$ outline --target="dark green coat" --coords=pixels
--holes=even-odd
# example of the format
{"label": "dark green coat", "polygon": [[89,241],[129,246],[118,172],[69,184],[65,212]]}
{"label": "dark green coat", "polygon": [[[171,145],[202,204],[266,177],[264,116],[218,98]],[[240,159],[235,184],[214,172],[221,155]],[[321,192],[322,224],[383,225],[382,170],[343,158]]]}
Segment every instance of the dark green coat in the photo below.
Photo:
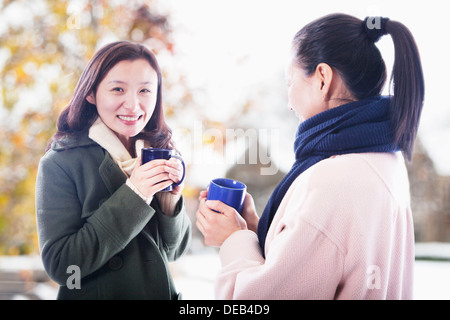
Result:
{"label": "dark green coat", "polygon": [[[155,197],[150,207],[125,184],[126,177],[108,153],[94,141],[88,138],[87,134],[77,139],[67,139],[64,144],[53,143],[51,148],[40,161],[36,185],[37,224],[41,256],[48,275],[60,285],[58,299],[176,299],[178,295],[173,284],[167,263],[176,259],[185,252],[189,244],[191,227],[186,213],[183,198],[178,203],[173,217],[163,214]],[[70,288],[75,282],[76,273],[69,266],[77,266],[81,273],[81,289]]]}

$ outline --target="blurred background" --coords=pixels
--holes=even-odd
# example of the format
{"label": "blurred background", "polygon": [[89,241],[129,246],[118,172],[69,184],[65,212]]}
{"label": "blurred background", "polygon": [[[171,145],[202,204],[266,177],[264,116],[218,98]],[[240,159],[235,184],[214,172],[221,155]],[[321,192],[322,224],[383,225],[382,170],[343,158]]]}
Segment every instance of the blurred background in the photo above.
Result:
{"label": "blurred background", "polygon": [[[447,26],[447,15],[443,1],[338,1],[326,0],[319,3],[289,0],[266,1],[262,0],[153,0],[149,1],[127,0],[96,1],[76,0],[0,0],[0,299],[55,299],[57,286],[48,279],[40,262],[35,220],[35,179],[39,159],[43,156],[47,142],[54,133],[57,116],[69,101],[79,77],[91,56],[104,44],[118,40],[129,40],[144,43],[155,52],[163,72],[163,101],[167,121],[173,130],[175,141],[187,164],[187,175],[184,192],[193,227],[192,245],[189,253],[171,266],[179,291],[183,291],[185,299],[212,299],[214,277],[219,267],[217,248],[205,248],[201,235],[194,225],[198,194],[213,178],[225,176],[243,181],[255,199],[258,212],[262,211],[270,193],[290,167],[293,160],[293,138],[299,121],[287,108],[285,68],[292,37],[303,25],[323,15],[336,12],[352,14],[362,19],[367,16],[384,16],[402,22],[411,29],[421,52],[426,84],[426,99],[413,161],[407,164],[410,178],[416,242],[415,298],[420,299],[450,299],[450,116],[450,104],[447,99],[446,76],[450,66],[443,62],[450,49],[449,41],[440,41]],[[384,37],[378,44],[390,72],[393,61],[393,47],[389,37]]]}

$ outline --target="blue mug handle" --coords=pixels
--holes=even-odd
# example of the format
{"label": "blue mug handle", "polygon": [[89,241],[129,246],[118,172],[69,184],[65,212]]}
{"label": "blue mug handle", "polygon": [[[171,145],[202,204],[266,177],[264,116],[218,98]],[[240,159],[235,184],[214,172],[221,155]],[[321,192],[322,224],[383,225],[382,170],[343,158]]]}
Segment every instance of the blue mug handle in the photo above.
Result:
{"label": "blue mug handle", "polygon": [[180,156],[176,155],[171,155],[171,159],[173,157],[178,159],[182,162],[183,168],[183,174],[181,179],[180,182],[172,184],[173,187],[179,186],[184,180],[185,176],[185,164],[183,160]]}

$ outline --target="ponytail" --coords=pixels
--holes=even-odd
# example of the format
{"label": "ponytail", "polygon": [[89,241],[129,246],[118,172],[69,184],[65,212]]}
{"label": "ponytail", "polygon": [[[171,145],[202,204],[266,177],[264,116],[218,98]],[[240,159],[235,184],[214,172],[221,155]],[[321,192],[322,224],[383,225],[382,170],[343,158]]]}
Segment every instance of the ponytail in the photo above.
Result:
{"label": "ponytail", "polygon": [[391,78],[391,82],[394,92],[391,104],[391,118],[393,125],[393,131],[395,142],[403,151],[408,160],[411,160],[414,143],[417,134],[419,122],[424,100],[424,78],[419,54],[417,46],[411,33],[404,25],[396,21],[390,20],[386,22],[386,32],[391,35],[394,44],[395,54],[395,58]]}
{"label": "ponytail", "polygon": [[301,29],[295,36],[293,40],[297,63],[309,76],[313,73],[319,63],[326,63],[331,67],[337,70],[350,91],[358,101],[373,96],[380,95],[386,81],[386,67],[379,50],[375,44],[383,35],[390,34],[394,43],[395,53],[395,58],[391,80],[394,90],[391,101],[390,112],[392,124],[392,135],[395,143],[409,161],[411,160],[412,152],[418,128],[424,97],[424,82],[421,63],[418,50],[412,35],[408,29],[401,23],[380,17],[368,17],[363,21],[353,16],[342,14],[331,14],[313,21]]}

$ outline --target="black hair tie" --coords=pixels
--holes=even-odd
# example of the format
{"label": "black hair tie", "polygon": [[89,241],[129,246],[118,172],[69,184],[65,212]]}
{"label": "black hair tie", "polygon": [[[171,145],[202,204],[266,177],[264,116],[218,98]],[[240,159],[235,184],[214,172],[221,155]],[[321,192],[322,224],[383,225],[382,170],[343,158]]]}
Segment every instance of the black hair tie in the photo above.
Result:
{"label": "black hair tie", "polygon": [[389,19],[390,18],[376,17],[366,17],[363,22],[363,26],[366,33],[369,38],[375,43],[379,40],[382,36],[387,34],[386,27],[386,23]]}

